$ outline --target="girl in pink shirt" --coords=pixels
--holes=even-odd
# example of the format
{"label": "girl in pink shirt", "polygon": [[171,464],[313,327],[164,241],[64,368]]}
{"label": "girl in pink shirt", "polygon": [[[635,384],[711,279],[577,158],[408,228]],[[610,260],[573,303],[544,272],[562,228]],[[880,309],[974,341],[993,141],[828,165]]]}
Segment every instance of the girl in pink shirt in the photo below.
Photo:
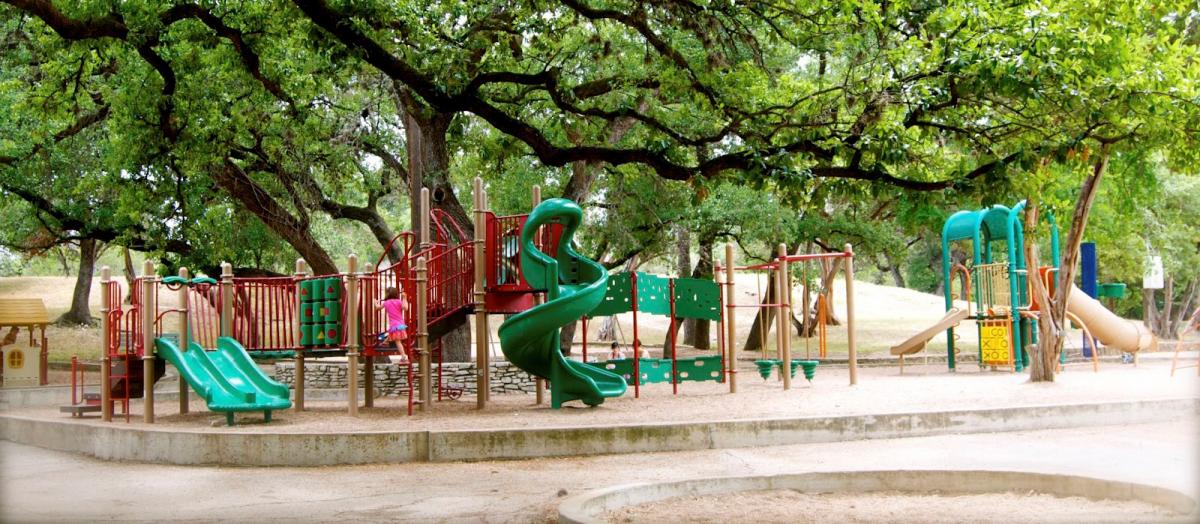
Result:
{"label": "girl in pink shirt", "polygon": [[[394,287],[388,287],[385,291],[385,300],[381,303],[380,308],[386,311],[388,319],[388,327],[386,332],[386,340],[393,343],[396,349],[402,349],[402,341],[406,339],[406,326],[404,311],[406,304],[399,290]],[[401,351],[401,357],[406,360],[407,357]]]}

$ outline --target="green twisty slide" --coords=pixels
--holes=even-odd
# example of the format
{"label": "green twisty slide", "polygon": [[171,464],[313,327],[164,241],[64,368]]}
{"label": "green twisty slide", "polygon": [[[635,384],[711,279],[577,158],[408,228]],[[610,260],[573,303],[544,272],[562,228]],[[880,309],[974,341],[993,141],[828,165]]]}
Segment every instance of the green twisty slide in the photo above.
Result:
{"label": "green twisty slide", "polygon": [[225,412],[227,424],[233,425],[234,412],[263,411],[269,423],[272,411],[291,408],[288,387],[269,378],[254,362],[240,343],[229,337],[218,337],[216,351],[207,351],[197,343],[190,342],[187,350],[183,351],[171,340],[160,338],[155,341],[157,354],[164,358],[177,368],[182,376],[196,393],[203,397],[209,409],[218,412]]}
{"label": "green twisty slide", "polygon": [[[622,377],[608,371],[565,358],[560,351],[560,328],[591,312],[604,299],[609,275],[601,265],[577,253],[571,246],[571,241],[582,220],[582,209],[572,201],[560,198],[544,201],[531,213],[521,233],[521,269],[526,280],[533,288],[546,290],[546,303],[511,317],[500,326],[499,333],[502,351],[511,363],[532,374],[550,381],[552,408],[558,408],[565,402],[578,399],[590,406],[600,405],[605,398],[623,395],[627,384]],[[540,225],[556,220],[564,226],[555,258],[537,250],[532,241]]]}

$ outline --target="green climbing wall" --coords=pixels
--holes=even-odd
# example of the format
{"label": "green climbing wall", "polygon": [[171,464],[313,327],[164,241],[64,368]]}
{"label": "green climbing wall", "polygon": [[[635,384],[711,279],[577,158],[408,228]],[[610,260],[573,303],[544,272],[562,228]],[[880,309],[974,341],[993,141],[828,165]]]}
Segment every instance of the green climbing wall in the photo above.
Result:
{"label": "green climbing wall", "polygon": [[606,294],[603,300],[589,315],[590,317],[609,316],[631,311],[631,282],[630,273],[618,273],[609,277]]}
{"label": "green climbing wall", "polygon": [[301,336],[300,347],[326,347],[339,345],[342,337],[342,282],[340,277],[327,277],[304,280],[299,283],[300,303]]}
{"label": "green climbing wall", "polygon": [[721,317],[720,291],[715,281],[689,278],[677,278],[674,283],[676,316],[680,318],[699,319],[714,321],[719,321]]}
{"label": "green climbing wall", "polygon": [[[720,296],[719,289],[714,281],[686,278],[676,278],[675,283],[675,313],[677,318],[692,318],[716,321],[721,319]],[[638,300],[637,304],[638,312],[643,313],[667,316],[671,315],[670,292],[671,278],[651,274],[638,272],[637,277]],[[604,300],[590,313],[589,317],[609,316],[632,311],[632,280],[629,272],[615,274],[610,277]]]}

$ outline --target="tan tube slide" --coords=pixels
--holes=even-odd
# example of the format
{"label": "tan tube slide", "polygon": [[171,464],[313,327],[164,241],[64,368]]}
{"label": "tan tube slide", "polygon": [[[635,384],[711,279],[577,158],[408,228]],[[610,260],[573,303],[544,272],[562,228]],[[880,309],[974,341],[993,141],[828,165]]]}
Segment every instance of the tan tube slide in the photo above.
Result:
{"label": "tan tube slide", "polygon": [[1140,322],[1119,317],[1107,309],[1097,300],[1089,296],[1073,284],[1068,299],[1067,310],[1075,315],[1085,323],[1093,336],[1103,344],[1127,352],[1135,352],[1151,348],[1155,343],[1155,336]]}

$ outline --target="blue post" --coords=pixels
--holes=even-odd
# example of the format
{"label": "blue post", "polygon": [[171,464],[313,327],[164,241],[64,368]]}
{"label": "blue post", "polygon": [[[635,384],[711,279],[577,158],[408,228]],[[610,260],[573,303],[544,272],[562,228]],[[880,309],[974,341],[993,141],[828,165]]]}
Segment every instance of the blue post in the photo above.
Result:
{"label": "blue post", "polygon": [[[1097,298],[1097,261],[1096,244],[1093,242],[1085,242],[1080,244],[1081,268],[1081,290],[1089,296],[1093,298]],[[1087,337],[1082,335],[1082,356],[1091,358],[1093,349]]]}

